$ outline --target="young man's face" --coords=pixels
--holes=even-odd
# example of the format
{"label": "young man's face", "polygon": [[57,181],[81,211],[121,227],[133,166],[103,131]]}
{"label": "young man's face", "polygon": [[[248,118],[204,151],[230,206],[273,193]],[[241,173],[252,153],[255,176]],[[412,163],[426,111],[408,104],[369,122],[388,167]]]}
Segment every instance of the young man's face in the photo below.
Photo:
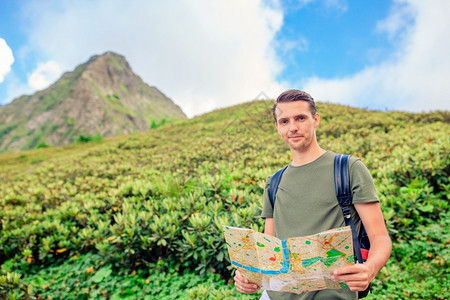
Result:
{"label": "young man's face", "polygon": [[278,103],[275,111],[277,119],[276,127],[284,142],[293,150],[304,151],[308,149],[312,142],[316,140],[315,129],[319,124],[319,116],[317,113],[314,117],[310,111],[309,102],[301,101]]}

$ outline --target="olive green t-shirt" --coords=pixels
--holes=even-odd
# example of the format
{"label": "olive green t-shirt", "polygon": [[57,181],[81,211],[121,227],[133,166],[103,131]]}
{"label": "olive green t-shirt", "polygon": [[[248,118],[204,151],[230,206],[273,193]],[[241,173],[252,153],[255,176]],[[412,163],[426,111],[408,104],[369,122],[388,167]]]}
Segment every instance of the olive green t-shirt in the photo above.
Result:
{"label": "olive green t-shirt", "polygon": [[[312,162],[301,166],[293,166],[289,164],[280,181],[276,196],[275,206],[273,210],[268,195],[268,188],[271,177],[267,177],[264,193],[262,218],[274,218],[275,230],[275,236],[281,239],[310,235],[334,228],[345,226],[343,215],[335,194],[334,175],[334,161],[335,153],[328,151]],[[349,164],[350,181],[353,199],[353,203],[365,203],[379,201],[371,174],[359,158],[350,157]],[[287,299],[291,300],[306,299],[357,299],[357,293],[344,288],[336,290],[328,289],[329,290],[316,291],[299,294],[270,291],[268,293],[271,299]],[[355,209],[351,207],[352,216],[357,232],[359,232],[361,221]]]}

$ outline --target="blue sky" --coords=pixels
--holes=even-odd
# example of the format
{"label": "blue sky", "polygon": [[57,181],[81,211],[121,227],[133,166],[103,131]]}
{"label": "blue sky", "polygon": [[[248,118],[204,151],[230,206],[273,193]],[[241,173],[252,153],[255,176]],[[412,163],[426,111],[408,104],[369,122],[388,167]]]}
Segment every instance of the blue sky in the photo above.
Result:
{"label": "blue sky", "polygon": [[[284,23],[276,37],[280,42],[287,41],[307,41],[305,45],[296,51],[290,51],[285,59],[289,66],[280,75],[280,79],[294,81],[298,78],[308,77],[312,75],[327,77],[344,76],[358,71],[367,65],[379,63],[383,58],[382,54],[386,55],[395,49],[386,36],[375,30],[377,23],[388,15],[391,1],[380,0],[378,1],[331,1],[327,6],[327,1],[311,1],[308,5],[298,6],[293,5],[294,1],[285,1],[284,18]],[[375,56],[371,53],[375,50],[380,52]]]}
{"label": "blue sky", "polygon": [[65,72],[70,71],[93,55],[113,51],[125,56],[133,69],[148,84],[157,87],[176,102],[190,116],[253,99],[262,92],[273,98],[286,89],[294,88],[306,90],[317,100],[373,109],[415,111],[450,110],[450,54],[450,0],[376,0],[371,1],[351,0],[223,0],[211,1],[207,0],[127,1],[118,0],[40,1],[26,0],[20,1],[0,0],[0,104],[6,104],[22,94],[29,94],[47,87]]}

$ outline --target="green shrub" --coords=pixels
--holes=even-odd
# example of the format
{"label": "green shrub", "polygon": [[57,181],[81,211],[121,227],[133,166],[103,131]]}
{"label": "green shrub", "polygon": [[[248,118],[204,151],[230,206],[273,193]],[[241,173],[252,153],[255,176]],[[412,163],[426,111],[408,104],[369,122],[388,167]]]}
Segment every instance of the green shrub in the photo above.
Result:
{"label": "green shrub", "polygon": [[94,135],[87,134],[85,135],[81,134],[75,139],[75,143],[83,143],[94,142],[98,142],[102,140],[103,138],[103,136],[99,133],[98,133]]}
{"label": "green shrub", "polygon": [[[207,273],[203,275],[187,272],[179,272],[179,269],[161,261],[155,264],[149,265],[147,269],[127,270],[114,268],[111,264],[105,263],[100,256],[88,254],[79,256],[75,256],[61,263],[45,268],[32,268],[27,279],[30,287],[35,286],[34,294],[44,299],[48,298],[57,299],[97,299],[101,298],[114,299],[200,299],[229,299],[237,296],[233,285],[226,284],[217,273]],[[255,299],[249,297],[246,299]]]}
{"label": "green shrub", "polygon": [[3,299],[13,300],[16,299],[28,300],[37,299],[33,295],[33,286],[24,284],[20,280],[20,274],[14,272],[10,273],[8,272],[4,275],[0,275],[0,298]]}
{"label": "green shrub", "polygon": [[46,148],[50,147],[46,142],[44,139],[43,141],[41,141],[36,145],[36,149],[42,148]]}
{"label": "green shrub", "polygon": [[167,121],[165,118],[163,118],[159,121],[161,122],[158,122],[154,120],[151,121],[150,129],[154,129],[164,125],[168,122]]}

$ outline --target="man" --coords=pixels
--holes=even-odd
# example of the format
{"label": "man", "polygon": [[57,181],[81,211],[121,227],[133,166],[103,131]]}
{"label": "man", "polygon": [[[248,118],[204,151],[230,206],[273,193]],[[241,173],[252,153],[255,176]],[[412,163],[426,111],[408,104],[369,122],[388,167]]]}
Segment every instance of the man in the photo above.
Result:
{"label": "man", "polygon": [[[334,159],[335,153],[322,149],[319,145],[316,138],[316,129],[319,125],[320,117],[316,110],[313,98],[307,93],[296,90],[289,90],[279,96],[273,108],[273,113],[277,130],[283,140],[290,148],[292,155],[292,160],[282,177],[277,192],[275,205],[273,209],[268,196],[268,186],[270,182],[270,176],[267,180],[264,193],[263,210],[261,217],[265,219],[265,233],[282,239],[310,235],[330,229],[345,226],[343,215],[335,195],[334,178]],[[358,233],[362,221],[368,234],[371,246],[369,256],[365,264],[357,264],[340,268],[334,271],[330,278],[334,280],[344,280],[350,289],[329,289],[298,294],[271,291],[267,292],[271,299],[357,299],[357,291],[364,291],[390,257],[392,245],[384,221],[372,177],[367,169],[359,159],[351,157],[349,164],[350,179],[353,198],[352,216]],[[237,270],[234,279],[238,292],[252,294],[261,288],[255,284],[250,282]],[[268,299],[265,291],[262,299]]]}

